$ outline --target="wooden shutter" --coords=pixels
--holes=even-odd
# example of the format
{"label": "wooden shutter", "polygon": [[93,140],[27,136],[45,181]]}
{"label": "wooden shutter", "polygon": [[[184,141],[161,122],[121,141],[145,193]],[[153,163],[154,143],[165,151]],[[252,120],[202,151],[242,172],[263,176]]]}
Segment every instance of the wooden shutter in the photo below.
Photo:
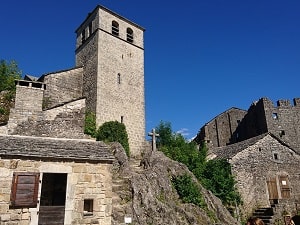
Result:
{"label": "wooden shutter", "polygon": [[11,205],[14,207],[36,207],[37,205],[38,190],[39,180],[39,173],[14,173],[13,178],[12,184],[11,199]]}

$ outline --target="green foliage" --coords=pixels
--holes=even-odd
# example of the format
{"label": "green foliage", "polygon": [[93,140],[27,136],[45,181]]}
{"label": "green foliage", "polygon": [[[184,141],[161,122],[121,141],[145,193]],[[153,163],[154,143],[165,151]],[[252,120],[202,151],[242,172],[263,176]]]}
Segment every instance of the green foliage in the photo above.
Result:
{"label": "green foliage", "polygon": [[20,79],[21,77],[21,71],[19,70],[17,65],[15,61],[8,62],[4,60],[1,60],[0,63],[0,92],[3,91],[15,92],[15,79]]}
{"label": "green foliage", "polygon": [[0,116],[1,114],[4,115],[8,115],[9,112],[8,109],[5,108],[0,106]]}
{"label": "green foliage", "polygon": [[192,180],[191,176],[184,174],[184,175],[172,178],[172,183],[174,186],[179,196],[185,204],[186,203],[190,203],[200,206],[198,207],[202,207],[206,206],[206,204],[203,198],[198,186]]}
{"label": "green foliage", "polygon": [[214,160],[206,161],[207,151],[207,146],[203,143],[198,150],[196,143],[192,142],[188,142],[181,134],[177,134],[172,132],[171,124],[168,122],[160,122],[159,126],[156,127],[156,131],[160,135],[158,139],[158,146],[159,150],[172,159],[185,164],[189,169],[197,178],[202,184],[205,188],[211,191],[222,200],[223,204],[228,206],[241,203],[240,196],[236,190],[235,186],[235,182],[234,178],[231,173],[231,169],[229,163],[225,160]]}
{"label": "green foliage", "polygon": [[124,148],[127,155],[128,156],[130,156],[130,152],[128,140],[128,136],[125,125],[124,124],[117,121],[108,121],[110,122],[105,122],[103,125],[98,128],[96,135],[96,140],[98,141],[111,142],[119,142],[123,147]]}
{"label": "green foliage", "polygon": [[96,116],[94,112],[88,111],[87,111],[85,115],[85,120],[84,133],[93,136],[91,137],[96,137]]}
{"label": "green foliage", "polygon": [[206,162],[205,168],[201,176],[201,180],[204,187],[212,191],[216,196],[220,198],[225,205],[234,205],[236,200],[237,205],[241,203],[241,199],[235,188],[235,182],[234,178],[231,173],[231,168],[229,163],[224,159],[217,159],[215,160],[210,160]]}
{"label": "green foliage", "polygon": [[0,124],[6,124],[9,118],[10,107],[12,107],[14,101],[16,89],[15,86],[15,79],[21,79],[21,73],[17,65],[14,61],[8,62],[4,60],[0,60],[0,93],[1,91],[0,100]]}

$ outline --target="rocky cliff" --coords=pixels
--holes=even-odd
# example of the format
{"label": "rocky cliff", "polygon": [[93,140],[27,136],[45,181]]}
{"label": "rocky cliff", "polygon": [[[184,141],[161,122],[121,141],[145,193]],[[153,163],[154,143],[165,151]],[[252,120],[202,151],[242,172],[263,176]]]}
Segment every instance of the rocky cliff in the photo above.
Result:
{"label": "rocky cliff", "polygon": [[[141,161],[134,159],[128,160],[122,147],[118,143],[113,143],[112,148],[117,161],[114,168],[113,185],[113,225],[121,224],[125,224],[124,218],[131,218],[132,224],[147,225],[155,225],[166,224],[170,225],[185,224],[241,224],[234,219],[222,204],[221,201],[210,192],[204,189],[186,166],[170,159],[161,152],[157,151],[153,152],[148,150]],[[192,204],[183,204],[171,182],[171,178],[182,175],[187,173],[192,176],[193,180],[196,182],[200,189],[207,206],[202,208]]]}

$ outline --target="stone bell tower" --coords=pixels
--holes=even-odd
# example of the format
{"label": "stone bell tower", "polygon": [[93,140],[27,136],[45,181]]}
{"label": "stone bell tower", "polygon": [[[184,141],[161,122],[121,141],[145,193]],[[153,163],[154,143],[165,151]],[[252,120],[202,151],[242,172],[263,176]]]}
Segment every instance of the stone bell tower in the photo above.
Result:
{"label": "stone bell tower", "polygon": [[86,98],[87,110],[95,112],[97,127],[108,121],[118,121],[124,123],[129,137],[129,142],[131,154],[135,156],[139,155],[145,142],[145,106],[144,83],[144,28],[102,6],[97,6],[86,18],[76,31],[77,36],[76,45],[76,67],[84,67],[83,82],[83,93]]}

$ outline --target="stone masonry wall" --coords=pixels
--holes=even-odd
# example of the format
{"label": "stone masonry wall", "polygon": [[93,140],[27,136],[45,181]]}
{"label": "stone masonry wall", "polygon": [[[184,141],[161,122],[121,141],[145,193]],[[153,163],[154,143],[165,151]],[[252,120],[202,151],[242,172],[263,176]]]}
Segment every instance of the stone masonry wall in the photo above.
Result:
{"label": "stone masonry wall", "polygon": [[243,118],[247,112],[244,110],[239,109],[235,108],[232,108],[222,113],[209,122],[203,127],[201,128],[200,132],[197,136],[196,139],[197,143],[201,143],[202,139],[206,142],[208,147],[214,147],[225,146],[230,143],[234,143],[238,140],[238,135],[236,134],[236,130],[239,124],[239,123]]}
{"label": "stone masonry wall", "polygon": [[[300,156],[287,147],[283,145],[278,141],[269,135],[267,135],[255,144],[247,148],[234,156],[230,161],[232,168],[232,172],[238,182],[237,187],[242,196],[244,203],[246,213],[250,214],[254,209],[262,207],[270,207],[269,196],[267,182],[271,178],[276,178],[277,186],[279,193],[279,202],[282,198],[279,177],[283,175],[287,175],[289,180],[288,185],[291,191],[289,201],[295,202],[296,201],[300,202],[300,196],[296,193],[300,193],[300,189],[299,185],[300,179],[299,175],[300,165]],[[290,208],[290,214],[296,208]],[[274,155],[274,154],[277,154],[277,160]]]}
{"label": "stone masonry wall", "polygon": [[54,107],[62,103],[70,102],[71,101],[82,97],[82,88],[83,72],[83,68],[77,68],[69,70],[45,75],[43,80],[46,87],[44,92],[43,103],[43,108],[49,108]]}
{"label": "stone masonry wall", "polygon": [[38,88],[30,86],[23,86],[17,85],[16,90],[15,107],[10,110],[10,115],[7,127],[8,127],[8,133],[10,133],[14,131],[18,124],[22,122],[27,121],[29,117],[33,120],[38,120],[41,112],[42,111],[43,93],[43,88]]}
{"label": "stone masonry wall", "polygon": [[[38,225],[38,208],[24,208],[14,209],[10,208],[10,197],[12,180],[14,172],[28,172],[45,173],[67,173],[67,192],[65,210],[65,225],[82,225],[93,224],[110,225],[111,223],[112,195],[111,164],[97,164],[66,162],[53,162],[26,160],[13,159],[0,159],[0,225],[30,225]],[[84,199],[92,199],[94,203],[93,211],[93,215],[85,216],[83,210],[83,203]]]}
{"label": "stone masonry wall", "polygon": [[85,107],[85,99],[81,99],[76,101],[68,103],[59,107],[54,108],[44,111],[40,112],[40,119],[34,119],[30,117],[25,121],[19,123],[11,133],[11,134],[15,134],[29,136],[42,136],[47,137],[70,138],[88,138],[84,133]]}
{"label": "stone masonry wall", "polygon": [[271,101],[267,99],[263,99],[264,107],[268,129],[269,132],[271,132],[278,137],[300,152],[300,104],[297,104],[297,99],[294,99],[294,105],[291,104],[289,100],[281,100],[277,101],[277,107]]}

